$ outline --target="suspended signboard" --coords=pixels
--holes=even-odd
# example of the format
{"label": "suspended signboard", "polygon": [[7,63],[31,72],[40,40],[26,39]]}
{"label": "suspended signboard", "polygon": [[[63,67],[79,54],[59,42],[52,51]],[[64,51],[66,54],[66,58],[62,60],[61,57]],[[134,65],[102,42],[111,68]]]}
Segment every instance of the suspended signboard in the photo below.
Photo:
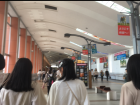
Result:
{"label": "suspended signboard", "polygon": [[118,35],[126,36],[130,36],[130,31],[129,20],[129,16],[125,15],[118,15]]}
{"label": "suspended signboard", "polygon": [[93,44],[92,46],[91,44],[92,54],[96,54],[97,52],[96,44]]}
{"label": "suspended signboard", "polygon": [[81,53],[80,53],[78,54],[77,55],[77,60],[81,60]]}
{"label": "suspended signboard", "polygon": [[83,55],[88,55],[88,46],[87,45],[83,45],[82,47],[82,51]]}

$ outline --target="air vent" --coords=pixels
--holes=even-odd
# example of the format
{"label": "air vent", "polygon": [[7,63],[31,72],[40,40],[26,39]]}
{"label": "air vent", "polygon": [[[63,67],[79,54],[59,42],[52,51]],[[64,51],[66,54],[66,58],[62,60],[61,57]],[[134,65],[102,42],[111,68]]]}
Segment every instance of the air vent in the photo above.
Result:
{"label": "air vent", "polygon": [[57,10],[57,7],[52,6],[48,5],[45,5],[45,7],[46,9]]}
{"label": "air vent", "polygon": [[48,29],[48,30],[52,32],[56,32],[56,30]]}

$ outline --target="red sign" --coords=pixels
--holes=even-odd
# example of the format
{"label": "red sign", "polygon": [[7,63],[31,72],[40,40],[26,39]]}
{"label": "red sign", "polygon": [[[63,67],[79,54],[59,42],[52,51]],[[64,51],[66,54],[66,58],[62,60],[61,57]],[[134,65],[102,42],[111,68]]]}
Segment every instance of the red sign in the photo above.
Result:
{"label": "red sign", "polygon": [[78,67],[80,65],[86,66],[84,65],[88,65],[85,63],[80,63],[82,64],[78,63],[77,62]]}
{"label": "red sign", "polygon": [[107,61],[108,58],[107,57],[104,57],[100,58],[100,63],[108,62]]}
{"label": "red sign", "polygon": [[83,55],[88,55],[88,50],[82,50]]}
{"label": "red sign", "polygon": [[130,36],[130,26],[118,25],[118,35],[126,36]]}
{"label": "red sign", "polygon": [[123,55],[121,54],[126,54],[126,51],[122,51],[122,52],[115,53],[114,56]]}
{"label": "red sign", "polygon": [[72,56],[71,59],[74,60],[76,59],[75,56]]}

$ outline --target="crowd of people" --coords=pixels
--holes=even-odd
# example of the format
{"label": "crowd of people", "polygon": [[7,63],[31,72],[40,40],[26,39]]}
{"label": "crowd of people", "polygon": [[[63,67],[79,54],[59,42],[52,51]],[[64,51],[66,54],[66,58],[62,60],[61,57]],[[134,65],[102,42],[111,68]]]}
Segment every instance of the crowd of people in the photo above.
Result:
{"label": "crowd of people", "polygon": [[[82,80],[77,79],[74,67],[74,63],[73,60],[67,58],[62,61],[59,66],[59,70],[57,72],[53,70],[52,70],[51,66],[48,71],[49,72],[46,72],[39,70],[37,74],[38,74],[38,79],[39,81],[32,81],[32,72],[33,66],[31,61],[27,58],[20,58],[16,63],[14,68],[12,72],[3,82],[1,86],[0,95],[0,105],[90,105],[87,92],[85,85]],[[5,62],[4,58],[0,53],[0,70],[2,71],[5,66]],[[45,96],[42,90],[44,87],[47,83],[48,93],[49,94],[47,99],[45,99]],[[42,79],[43,81],[43,85],[41,89],[39,82],[41,82]]]}
{"label": "crowd of people", "polygon": [[[76,77],[73,60],[67,58],[62,61],[59,66],[59,68],[57,72],[52,70],[52,68],[49,68],[48,72],[45,72],[40,70],[38,73],[39,81],[41,80],[41,74],[43,79],[43,84],[42,88],[44,88],[45,84],[47,84],[48,92],[49,94],[47,99],[46,100],[43,92],[40,86],[37,81],[32,81],[32,72],[33,66],[31,61],[27,58],[20,58],[16,63],[12,72],[5,79],[0,87],[0,105],[90,105],[88,97],[87,90],[84,83]],[[140,81],[139,83],[140,77],[140,69],[139,71],[140,65],[140,54],[134,54],[129,58],[127,66],[126,72],[124,75],[124,79],[126,83],[122,86],[120,98],[120,105],[139,105],[140,101]],[[5,62],[4,58],[0,53],[0,71],[1,69],[2,71],[5,66]],[[110,73],[106,69],[105,74],[102,70],[100,73],[102,81],[103,79],[104,74],[107,76],[107,81]],[[99,73],[98,75],[97,69],[92,73],[96,80],[97,80]]]}
{"label": "crowd of people", "polygon": [[106,76],[108,82],[108,78],[110,77],[109,71],[106,69],[105,73],[104,73],[102,69],[100,72],[101,73],[98,73],[97,68],[95,68],[94,72],[92,68],[91,71],[91,73],[93,81],[94,81],[94,77],[97,82],[99,74],[101,77],[101,81],[103,82],[103,80],[104,74]]}

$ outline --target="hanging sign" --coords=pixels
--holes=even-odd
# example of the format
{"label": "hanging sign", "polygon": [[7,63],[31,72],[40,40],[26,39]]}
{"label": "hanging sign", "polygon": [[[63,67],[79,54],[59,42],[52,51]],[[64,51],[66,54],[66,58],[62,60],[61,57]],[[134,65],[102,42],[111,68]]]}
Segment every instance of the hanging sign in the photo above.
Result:
{"label": "hanging sign", "polygon": [[88,46],[87,45],[83,45],[82,47],[82,51],[83,55],[88,55]]}
{"label": "hanging sign", "polygon": [[81,53],[80,53],[78,54],[77,55],[77,60],[81,60]]}
{"label": "hanging sign", "polygon": [[74,56],[72,56],[71,59],[74,60],[77,58]]}
{"label": "hanging sign", "polygon": [[118,15],[118,35],[126,36],[130,36],[130,31],[129,20],[129,16],[125,15]]}
{"label": "hanging sign", "polygon": [[93,54],[97,53],[97,51],[96,44],[92,44],[94,45],[91,45],[92,53]]}
{"label": "hanging sign", "polygon": [[128,51],[124,51],[120,52],[114,54],[114,60],[120,60],[129,58],[129,49]]}

